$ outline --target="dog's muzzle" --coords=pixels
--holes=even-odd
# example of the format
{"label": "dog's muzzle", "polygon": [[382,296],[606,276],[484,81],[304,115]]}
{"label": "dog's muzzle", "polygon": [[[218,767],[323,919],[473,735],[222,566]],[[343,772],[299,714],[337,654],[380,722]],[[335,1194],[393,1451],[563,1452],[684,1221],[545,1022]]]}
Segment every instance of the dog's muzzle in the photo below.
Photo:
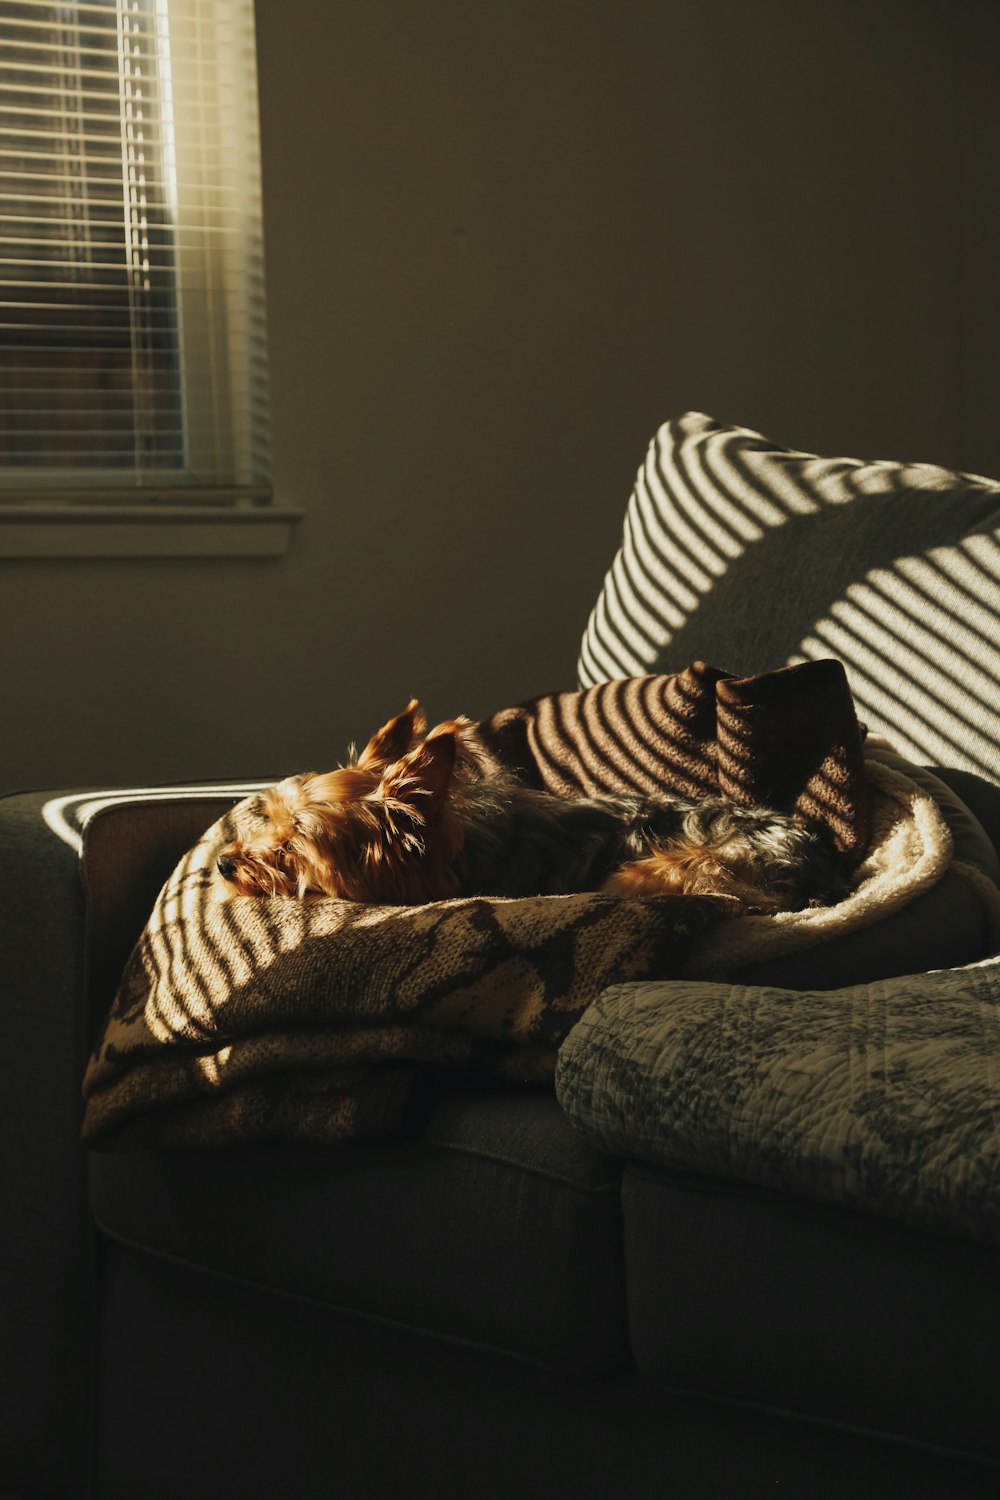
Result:
{"label": "dog's muzzle", "polygon": [[232,858],[224,854],[219,857],[217,861],[217,869],[222,876],[227,879],[231,879],[235,873],[237,868],[236,863]]}

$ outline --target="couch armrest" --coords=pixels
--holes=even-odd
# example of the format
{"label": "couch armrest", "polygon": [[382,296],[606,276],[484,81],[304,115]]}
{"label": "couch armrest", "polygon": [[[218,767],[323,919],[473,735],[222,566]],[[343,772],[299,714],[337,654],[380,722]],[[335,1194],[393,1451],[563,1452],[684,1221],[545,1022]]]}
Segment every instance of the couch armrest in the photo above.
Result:
{"label": "couch armrest", "polygon": [[180,856],[218,816],[253,788],[228,786],[117,793],[21,794],[0,798],[0,971],[2,978],[3,1045],[0,1049],[0,1082],[4,1127],[0,1135],[0,1197],[5,1217],[0,1250],[0,1491],[57,1497],[91,1494],[95,1387],[96,1254],[86,1194],[84,1155],[79,1142],[82,1076],[93,1036],[159,888]]}
{"label": "couch armrest", "polygon": [[160,889],[176,865],[208,827],[258,784],[219,794],[214,788],[134,793],[125,801],[120,794],[89,804],[82,833],[81,872],[86,914],[85,972],[88,1051],[102,1025],[127,960],[144,927]]}

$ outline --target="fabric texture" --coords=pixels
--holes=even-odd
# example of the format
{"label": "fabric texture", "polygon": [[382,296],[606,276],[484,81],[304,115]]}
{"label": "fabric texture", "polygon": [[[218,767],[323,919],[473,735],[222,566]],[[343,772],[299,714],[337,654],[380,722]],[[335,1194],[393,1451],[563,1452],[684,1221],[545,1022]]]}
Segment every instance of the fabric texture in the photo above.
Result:
{"label": "fabric texture", "polygon": [[405,1130],[422,1068],[447,1066],[521,1083],[551,1078],[557,1045],[599,990],[616,979],[674,972],[693,935],[713,916],[711,898],[627,902],[597,895],[502,900],[478,898],[410,907],[370,906],[323,898],[309,901],[220,897],[214,865],[231,832],[228,817],[211,828],[169,879],[130,962],[85,1080],[84,1140],[92,1144],[113,1135],[121,1146],[154,1143],[195,1146],[274,1138],[326,1142],[385,1138]]}
{"label": "fabric texture", "polygon": [[[685,978],[728,978],[734,969],[817,947],[841,935],[883,923],[923,893],[933,888],[954,865],[954,839],[932,796],[893,767],[869,761],[872,814],[872,841],[864,859],[856,868],[853,888],[835,905],[763,916],[751,915],[724,924],[705,941],[698,942],[682,967]],[[963,865],[960,870],[976,891],[980,887],[980,871]]]}
{"label": "fabric texture", "polygon": [[[701,933],[733,913],[726,901],[703,898],[623,899],[593,894],[508,900],[477,898],[404,908],[336,901],[234,898],[216,877],[216,858],[232,836],[231,813],[214,824],[168,879],[130,961],[86,1075],[84,1137],[90,1143],[208,1145],[263,1138],[335,1141],[384,1138],[407,1128],[422,1068],[462,1068],[503,1080],[551,1080],[557,1047],[588,1004],[610,983],[677,974]],[[860,754],[860,734],[840,668],[817,664],[757,684],[760,702],[781,701],[782,714],[765,713],[746,743],[746,764],[758,775],[773,758],[790,796],[826,775],[835,743],[843,766],[840,801],[829,798],[853,844],[868,827],[868,789]],[[623,735],[605,761],[629,785],[648,773],[649,747],[661,739],[662,780],[670,787],[671,741],[663,722],[625,714],[617,721]],[[580,747],[590,743],[585,713],[582,740],[559,740],[563,774],[579,788],[589,777]],[[795,694],[802,695],[829,734],[801,739],[782,722],[798,723]],[[514,762],[509,727],[530,728],[539,715],[517,710],[505,717],[507,740],[495,753]],[[660,705],[670,698],[671,684],[639,684],[638,701]],[[804,925],[781,934],[781,952],[816,940]],[[705,695],[690,694],[699,712],[714,719],[715,674]]]}
{"label": "fabric texture", "polygon": [[[955,967],[987,955],[991,950],[993,886],[1000,884],[1000,859],[991,838],[969,808],[935,772],[904,759],[883,740],[870,737],[865,746],[866,762],[876,778],[880,765],[899,773],[929,798],[945,823],[953,845],[952,863],[942,876],[899,907],[893,915],[870,925],[854,926],[826,939],[820,946],[731,966],[724,977],[735,983],[760,984],[793,989],[836,989],[900,975]],[[975,871],[989,877],[983,885],[976,881]]]}
{"label": "fabric texture", "polygon": [[[1000,1243],[1000,1142],[994,1103],[1000,1067],[1000,961],[996,857],[970,815],[918,777],[908,778],[899,757],[944,768],[964,784],[1000,786],[1000,483],[925,465],[826,457],[780,447],[759,433],[692,412],[662,426],[651,443],[626,511],[623,539],[583,638],[578,679],[589,691],[631,672],[669,672],[691,653],[726,662],[737,672],[836,657],[873,741],[868,774],[888,801],[873,807],[872,838],[852,895],[834,911],[805,914],[816,935],[876,895],[880,910],[900,880],[897,943],[913,942],[911,967],[881,971],[876,953],[864,983],[835,983],[866,951],[824,963],[839,943],[781,955],[785,914],[759,929],[754,918],[723,928],[693,951],[681,976],[668,982],[611,987],[570,1033],[558,1057],[557,1090],[563,1106],[592,1143],[612,1152],[868,1210],[913,1224]],[[982,923],[980,950],[937,970],[921,943],[925,932],[948,934],[973,907]],[[861,930],[883,952],[893,920]],[[835,982],[808,983],[813,955]],[[722,682],[717,692],[739,699],[739,685]]]}
{"label": "fabric texture", "polygon": [[148,1144],[196,1146],[275,1138],[330,1143],[391,1137],[412,1128],[428,1069],[459,1070],[520,1083],[551,1080],[560,1043],[604,988],[631,979],[726,972],[733,966],[814,949],[849,931],[880,922],[890,938],[893,915],[952,870],[953,837],[930,796],[889,766],[871,767],[872,840],[849,896],[834,907],[735,919],[723,900],[683,898],[627,900],[592,894],[512,900],[477,898],[405,908],[320,900],[226,898],[214,865],[231,832],[229,816],[214,824],[168,879],[129,965],[86,1075],[84,1135],[88,1143],[127,1148]]}
{"label": "fabric texture", "polygon": [[911,761],[972,772],[1000,786],[1000,482],[927,465],[824,457],[779,446],[759,433],[691,411],[658,429],[640,469],[627,508],[622,542],[585,631],[578,668],[581,687],[625,676],[679,671],[693,657],[726,662],[737,675],[827,657],[843,660],[860,717]]}
{"label": "fabric texture", "polygon": [[[960,968],[822,993],[680,981],[610,987],[570,1033],[559,1054],[556,1086],[561,1105],[592,1144],[615,1154],[727,1177],[893,1217],[914,1226],[1000,1243],[1000,1121],[996,1106],[1000,1059],[1000,956]],[[1000,895],[994,896],[994,947],[1000,940]]]}
{"label": "fabric texture", "polygon": [[481,741],[530,783],[560,795],[612,792],[666,792],[692,798],[721,794],[742,805],[764,805],[798,815],[810,826],[824,830],[848,863],[856,860],[867,845],[869,831],[862,737],[842,665],[826,660],[741,679],[699,660],[677,674],[614,680],[583,691],[548,694],[499,713],[478,725]]}

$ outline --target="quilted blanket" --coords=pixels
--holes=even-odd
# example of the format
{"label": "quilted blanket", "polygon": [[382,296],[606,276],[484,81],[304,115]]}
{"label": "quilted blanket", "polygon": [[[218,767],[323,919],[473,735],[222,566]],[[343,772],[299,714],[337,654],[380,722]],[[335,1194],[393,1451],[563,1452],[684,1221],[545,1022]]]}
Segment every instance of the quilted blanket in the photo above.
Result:
{"label": "quilted blanket", "polygon": [[896,1219],[910,1225],[1000,1244],[1000,956],[957,969],[820,993],[680,980],[610,987],[570,1033],[560,1053],[556,1084],[561,1105],[588,1140],[611,1153],[751,1183]]}
{"label": "quilted blanket", "polygon": [[[511,1081],[552,1079],[559,1045],[603,990],[626,981],[669,977],[709,963],[714,939],[726,931],[729,960],[816,944],[842,928],[879,920],[939,878],[951,859],[947,830],[916,789],[876,783],[872,819],[857,724],[837,674],[824,663],[737,687],[739,723],[753,721],[733,762],[760,776],[770,760],[789,806],[811,802],[834,813],[845,858],[857,864],[860,830],[875,829],[851,899],[825,913],[783,914],[783,919],[733,918],[729,904],[711,899],[623,900],[592,894],[507,901],[478,898],[407,908],[332,901],[227,897],[214,871],[216,856],[232,834],[226,818],[210,829],[169,878],[129,962],[85,1077],[84,1139],[105,1147],[217,1145],[270,1138],[328,1142],[383,1138],[408,1128],[433,1069],[464,1069]],[[687,778],[694,744],[708,778],[721,778],[724,707],[713,707],[714,739],[698,674],[686,680],[646,679],[635,685],[608,685],[608,701],[647,705],[624,716],[635,739],[607,735],[617,721],[605,702],[598,717],[605,739],[596,738],[593,698],[569,693],[506,712],[482,726],[498,756],[516,760],[533,736],[542,751],[533,773],[546,784],[546,760],[579,787],[598,772],[636,785],[658,761]],[[662,707],[678,691],[701,712],[701,734],[671,740]],[[809,736],[774,733],[800,717],[799,695],[809,701]],[[718,673],[708,688],[717,704]]]}

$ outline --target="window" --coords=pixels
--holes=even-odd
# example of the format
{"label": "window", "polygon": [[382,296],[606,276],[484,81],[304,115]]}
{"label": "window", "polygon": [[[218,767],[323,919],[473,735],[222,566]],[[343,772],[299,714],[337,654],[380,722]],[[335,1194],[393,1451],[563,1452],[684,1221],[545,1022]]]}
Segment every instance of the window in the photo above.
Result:
{"label": "window", "polygon": [[0,548],[9,555],[71,551],[283,551],[292,514],[270,506],[266,341],[253,0],[0,0],[0,515]]}

